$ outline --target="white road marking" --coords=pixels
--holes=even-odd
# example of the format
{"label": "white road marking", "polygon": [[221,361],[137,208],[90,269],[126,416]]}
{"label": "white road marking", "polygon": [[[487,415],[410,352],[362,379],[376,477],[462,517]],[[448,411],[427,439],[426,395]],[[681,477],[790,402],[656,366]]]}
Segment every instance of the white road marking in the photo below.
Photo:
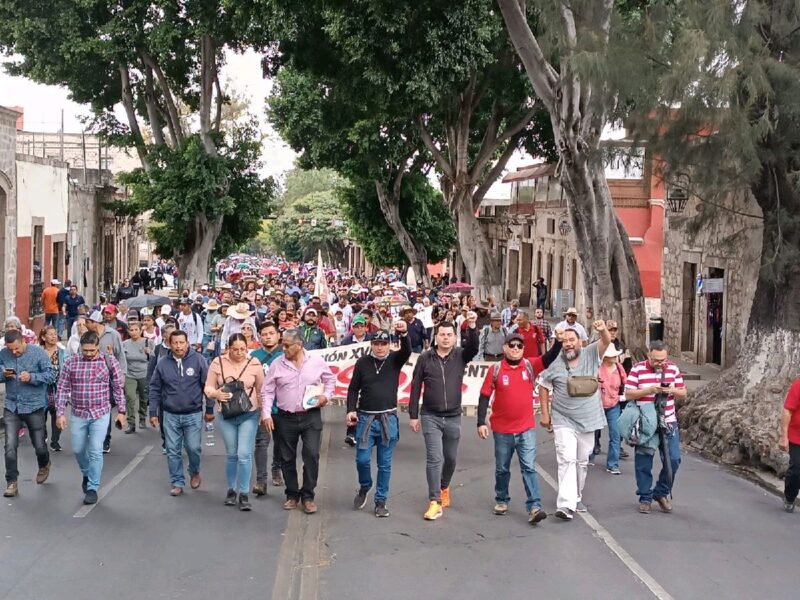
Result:
{"label": "white road marking", "polygon": [[107,484],[101,487],[98,493],[98,503],[91,505],[85,505],[72,516],[75,518],[84,518],[95,508],[104,497],[127,477],[146,456],[152,450],[154,446],[150,445],[143,448],[126,466],[123,470],[119,473]]}
{"label": "white road marking", "polygon": [[[673,600],[673,598],[621,545],[589,512],[576,512],[604,542],[609,548],[623,563],[651,592],[658,600]],[[536,471],[551,488],[558,492],[558,484],[549,474],[537,464]]]}

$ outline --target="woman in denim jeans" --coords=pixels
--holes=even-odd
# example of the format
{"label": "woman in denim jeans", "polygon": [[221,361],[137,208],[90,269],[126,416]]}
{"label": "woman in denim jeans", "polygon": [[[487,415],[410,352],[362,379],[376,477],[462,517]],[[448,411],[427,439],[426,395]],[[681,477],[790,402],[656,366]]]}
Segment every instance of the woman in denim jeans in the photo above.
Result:
{"label": "woman in denim jeans", "polygon": [[237,380],[241,381],[252,405],[250,411],[229,419],[221,417],[219,421],[219,428],[226,447],[226,474],[228,486],[225,505],[230,506],[237,505],[237,488],[238,490],[238,508],[244,512],[252,509],[248,496],[251,478],[255,439],[259,422],[260,406],[260,392],[264,379],[264,373],[260,362],[248,355],[247,340],[240,332],[229,336],[226,353],[214,359],[209,366],[209,372],[205,387],[205,394],[220,403],[226,402],[231,398],[231,394],[221,389],[224,384]]}

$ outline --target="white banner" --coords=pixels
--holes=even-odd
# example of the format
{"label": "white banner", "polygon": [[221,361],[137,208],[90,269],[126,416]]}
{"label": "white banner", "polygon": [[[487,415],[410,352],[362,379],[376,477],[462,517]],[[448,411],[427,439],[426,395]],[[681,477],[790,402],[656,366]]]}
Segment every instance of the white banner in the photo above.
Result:
{"label": "white banner", "polygon": [[[321,355],[329,365],[336,378],[335,398],[346,398],[348,388],[356,361],[367,353],[370,347],[369,341],[363,343],[320,350],[307,351],[311,354]],[[488,370],[495,363],[473,361],[467,365],[462,385],[462,406],[477,406],[480,392]],[[398,404],[407,405],[409,401],[413,371],[419,354],[413,353],[404,367],[399,378]]]}

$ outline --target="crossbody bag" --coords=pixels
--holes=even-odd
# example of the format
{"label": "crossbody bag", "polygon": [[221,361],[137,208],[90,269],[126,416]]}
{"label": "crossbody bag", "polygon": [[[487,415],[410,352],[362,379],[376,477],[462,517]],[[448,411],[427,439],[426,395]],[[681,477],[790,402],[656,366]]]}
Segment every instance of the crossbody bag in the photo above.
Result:
{"label": "crossbody bag", "polygon": [[220,369],[223,380],[223,385],[218,389],[231,394],[231,398],[225,402],[220,402],[220,413],[224,419],[231,419],[248,412],[252,409],[252,404],[250,396],[255,386],[255,383],[248,393],[240,379],[252,360],[250,357],[236,379],[229,382],[225,382],[225,378],[222,358],[219,358]]}

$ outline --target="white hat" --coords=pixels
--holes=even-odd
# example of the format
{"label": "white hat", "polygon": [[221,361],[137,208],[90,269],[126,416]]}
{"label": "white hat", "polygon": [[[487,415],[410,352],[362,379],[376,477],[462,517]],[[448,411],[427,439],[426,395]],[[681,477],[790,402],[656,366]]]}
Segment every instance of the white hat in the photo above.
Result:
{"label": "white hat", "polygon": [[165,304],[161,306],[160,314],[164,316],[168,316],[172,314],[172,306],[169,304]]}
{"label": "white hat", "polygon": [[617,349],[614,343],[610,343],[607,348],[602,358],[615,358],[622,354],[622,351]]}
{"label": "white hat", "polygon": [[89,315],[89,320],[94,322],[97,323],[103,323],[103,317],[101,312],[96,310]]}
{"label": "white hat", "polygon": [[249,305],[246,303],[240,302],[228,309],[227,316],[236,319],[243,320],[249,318],[253,313],[249,309]]}
{"label": "white hat", "polygon": [[60,285],[60,283],[59,279],[55,278],[53,278],[50,283],[52,284],[50,285]]}

